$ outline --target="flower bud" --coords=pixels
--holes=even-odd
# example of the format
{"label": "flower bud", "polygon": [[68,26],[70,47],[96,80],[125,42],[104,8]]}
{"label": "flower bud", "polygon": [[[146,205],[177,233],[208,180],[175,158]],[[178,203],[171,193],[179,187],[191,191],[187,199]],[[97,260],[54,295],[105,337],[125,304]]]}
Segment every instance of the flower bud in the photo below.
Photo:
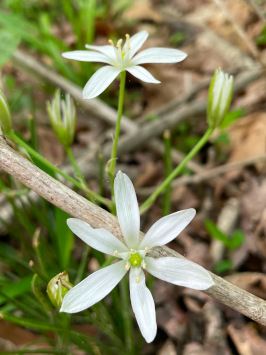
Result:
{"label": "flower bud", "polygon": [[3,131],[7,132],[11,131],[12,127],[12,123],[11,112],[6,98],[3,92],[0,89],[0,125]]}
{"label": "flower bud", "polygon": [[65,100],[60,100],[60,92],[61,91],[57,90],[54,96],[54,98],[51,102],[47,102],[47,110],[51,124],[56,135],[59,141],[63,146],[67,147],[71,145],[73,141],[75,133],[76,123],[76,111],[74,103],[69,94],[66,94]]}
{"label": "flower bud", "polygon": [[233,77],[228,75],[228,74],[223,72],[221,69],[217,69],[212,79],[209,89],[207,111],[207,118],[208,124],[211,128],[215,128],[220,126],[227,112],[230,105],[232,96],[233,88]]}
{"label": "flower bud", "polygon": [[69,281],[69,277],[66,271],[63,272],[58,274],[49,281],[47,288],[47,292],[50,299],[52,303],[56,308],[60,309],[61,305],[62,305],[63,299],[66,294],[73,286]]}

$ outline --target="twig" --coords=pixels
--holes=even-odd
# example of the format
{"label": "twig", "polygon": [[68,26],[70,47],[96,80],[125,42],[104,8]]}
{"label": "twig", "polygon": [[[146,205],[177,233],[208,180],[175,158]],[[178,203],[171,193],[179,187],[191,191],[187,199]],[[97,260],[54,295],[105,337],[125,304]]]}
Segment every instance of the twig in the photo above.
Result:
{"label": "twig", "polygon": [[[210,169],[206,169],[202,166],[202,172],[194,175],[189,175],[183,176],[173,181],[172,184],[173,187],[177,187],[183,185],[194,184],[198,184],[208,180],[210,180],[228,172],[252,165],[262,162],[266,161],[266,155],[256,157],[241,162],[231,163],[220,166]],[[142,188],[137,190],[138,194],[143,197],[149,196],[157,187],[152,187]]]}
{"label": "twig", "polygon": [[[199,118],[200,115],[205,115],[206,111],[206,101],[207,100],[203,99],[198,101],[190,103],[189,105],[184,105],[175,110],[160,118],[160,120],[154,121],[141,126],[137,132],[130,133],[125,135],[121,137],[120,142],[118,148],[118,153],[120,154],[131,151],[145,144],[153,138],[162,135],[166,129],[172,129],[185,120],[192,122]],[[257,79],[262,73],[262,69],[257,69],[253,71],[246,72],[240,75],[235,82],[234,89],[234,95],[238,92],[251,82]],[[105,154],[107,153],[104,149]]]}
{"label": "twig", "polygon": [[[117,218],[108,212],[93,204],[56,180],[44,172],[17,153],[7,144],[3,135],[0,139],[0,166],[3,170],[16,178],[48,201],[75,217],[90,223],[93,228],[104,228],[108,230],[121,240],[123,240]],[[243,290],[212,273],[211,275],[216,284],[209,289],[202,292],[208,295],[263,325],[266,325],[266,301],[263,300]],[[155,257],[170,256],[183,258],[183,256],[167,247],[156,247],[151,251],[151,255]]]}
{"label": "twig", "polygon": [[226,17],[230,22],[238,35],[242,40],[246,46],[249,50],[249,51],[255,59],[256,59],[265,67],[266,64],[262,59],[259,52],[254,44],[250,39],[245,32],[241,27],[235,20],[232,15],[227,8],[222,0],[213,0],[222,11]]}

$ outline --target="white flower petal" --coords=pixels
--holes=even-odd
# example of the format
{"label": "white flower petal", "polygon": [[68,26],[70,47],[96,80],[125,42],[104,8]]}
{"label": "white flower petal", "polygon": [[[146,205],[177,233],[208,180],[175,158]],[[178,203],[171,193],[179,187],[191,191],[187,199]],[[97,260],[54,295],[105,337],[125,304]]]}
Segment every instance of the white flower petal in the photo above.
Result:
{"label": "white flower petal", "polygon": [[116,206],[118,220],[119,220],[121,230],[127,245],[130,248],[137,249],[139,240],[140,224],[140,220],[139,209],[136,195],[134,187],[131,181],[127,175],[119,171],[116,176],[114,183],[114,190]]}
{"label": "white flower petal", "polygon": [[133,67],[129,67],[125,69],[134,76],[141,80],[145,82],[157,84],[161,83],[151,75],[147,70],[140,66],[131,66]]}
{"label": "white flower petal", "polygon": [[125,269],[125,261],[120,261],[107,267],[99,270],[95,272],[82,281],[77,285],[67,292],[65,296],[61,307],[60,312],[74,313],[82,311],[90,307],[105,297],[119,282],[123,277],[127,271]]}
{"label": "white flower petal", "polygon": [[106,66],[96,71],[87,83],[83,90],[83,98],[86,99],[91,99],[96,97],[102,93],[111,83],[118,75],[120,72],[120,70],[115,68],[111,66]]}
{"label": "white flower petal", "polygon": [[76,50],[78,51],[74,51],[62,53],[62,56],[65,58],[72,59],[80,61],[89,62],[100,62],[104,63],[111,64],[109,58],[103,54],[95,52],[86,51],[82,50]]}
{"label": "white flower petal", "polygon": [[142,46],[144,42],[145,42],[149,35],[147,31],[142,31],[134,35],[130,38],[130,54],[129,59],[131,59],[134,55]]}
{"label": "white flower petal", "polygon": [[114,47],[110,45],[99,46],[91,45],[85,45],[86,48],[89,49],[95,50],[99,52],[112,59],[112,60],[116,58],[116,52]]}
{"label": "white flower petal", "polygon": [[[130,273],[130,295],[132,307],[135,314],[136,319],[141,332],[147,343],[149,343],[153,341],[156,335],[157,329],[155,309],[154,301],[150,291],[145,284],[145,278],[144,274],[142,270],[135,272],[135,268],[131,268]],[[138,277],[138,282],[136,281],[136,277]]]}
{"label": "white flower petal", "polygon": [[87,223],[81,220],[75,218],[71,218],[67,220],[68,227],[72,230],[73,234],[74,233],[82,240],[87,244],[93,248],[97,250],[107,254],[114,255],[114,251],[123,252],[127,252],[128,248],[118,239],[112,234],[108,231],[102,228],[100,229],[94,229]]}
{"label": "white flower petal", "polygon": [[137,54],[131,61],[133,65],[137,65],[147,63],[174,63],[179,62],[183,60],[187,57],[187,54],[181,51],[176,49],[160,48],[150,48],[145,50],[144,50]]}
{"label": "white flower petal", "polygon": [[170,257],[165,257],[156,259],[149,257],[145,258],[146,267],[147,271],[156,277],[160,279],[176,285],[187,287],[198,290],[204,290],[214,285],[212,278],[208,271],[199,265],[195,263],[185,259]]}
{"label": "white flower petal", "polygon": [[150,249],[155,246],[159,246],[164,245],[168,243],[175,238],[176,238],[179,233],[188,225],[195,215],[195,209],[187,209],[185,210],[179,211],[164,217],[159,220],[154,224],[152,226],[146,234],[139,246],[140,249],[144,249],[146,247]]}

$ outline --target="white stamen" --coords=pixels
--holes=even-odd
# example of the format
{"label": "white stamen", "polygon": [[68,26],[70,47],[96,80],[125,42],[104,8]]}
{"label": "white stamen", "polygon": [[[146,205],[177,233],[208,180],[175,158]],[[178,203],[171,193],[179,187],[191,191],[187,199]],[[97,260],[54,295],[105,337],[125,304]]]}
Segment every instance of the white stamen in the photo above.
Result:
{"label": "white stamen", "polygon": [[113,46],[114,46],[114,43],[110,38],[108,42]]}
{"label": "white stamen", "polygon": [[114,256],[117,256],[118,255],[118,251],[116,250],[115,249]]}
{"label": "white stamen", "polygon": [[146,264],[143,260],[141,264],[141,265],[144,270],[146,269]]}
{"label": "white stamen", "polygon": [[131,266],[127,263],[125,266],[125,270],[128,271],[129,271],[130,267]]}
{"label": "white stamen", "polygon": [[135,253],[136,251],[133,249],[130,250],[131,253]]}
{"label": "white stamen", "polygon": [[149,253],[151,251],[147,248],[149,247],[145,247],[145,249],[144,249],[146,253]]}
{"label": "white stamen", "polygon": [[140,282],[140,278],[138,277],[136,277],[136,283],[139,283]]}

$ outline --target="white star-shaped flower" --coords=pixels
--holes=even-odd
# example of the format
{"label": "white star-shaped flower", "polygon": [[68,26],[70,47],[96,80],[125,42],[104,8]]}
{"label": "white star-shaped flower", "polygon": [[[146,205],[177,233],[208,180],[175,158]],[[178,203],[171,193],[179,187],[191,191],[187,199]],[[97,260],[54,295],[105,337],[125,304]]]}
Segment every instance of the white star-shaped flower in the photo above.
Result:
{"label": "white star-shaped flower", "polygon": [[116,256],[122,260],[95,272],[74,287],[66,294],[60,311],[71,313],[79,312],[93,305],[101,300],[119,283],[126,273],[130,271],[129,278],[131,303],[141,332],[147,342],[152,342],[156,335],[157,329],[154,301],[150,291],[146,286],[144,270],[158,278],[174,284],[200,290],[210,288],[214,283],[209,273],[203,267],[186,259],[171,257],[164,257],[156,259],[148,256],[152,247],[164,245],[174,239],[190,222],[195,215],[195,209],[183,210],[169,215],[158,220],[149,230],[141,241],[139,237],[140,231],[140,218],[138,204],[135,191],[131,180],[123,172],[118,172],[114,184],[117,214],[121,230],[125,240],[125,244],[105,229],[94,229],[86,222],[73,218],[68,219],[67,223],[71,230],[88,245],[104,253]]}
{"label": "white star-shaped flower", "polygon": [[149,83],[160,83],[160,81],[156,80],[147,70],[140,66],[140,64],[153,63],[174,63],[179,62],[185,59],[187,55],[183,52],[175,49],[159,48],[152,48],[144,50],[136,55],[137,51],[141,48],[148,36],[147,31],[141,31],[130,38],[128,34],[124,43],[121,38],[115,47],[114,44],[110,39],[110,45],[99,46],[89,45],[85,45],[86,48],[95,51],[90,51],[80,50],[62,53],[63,57],[80,61],[89,62],[100,62],[108,64],[108,65],[96,71],[94,75],[90,79],[85,86],[83,90],[83,99],[91,99],[96,97],[104,91],[122,71],[127,71],[139,79]]}

